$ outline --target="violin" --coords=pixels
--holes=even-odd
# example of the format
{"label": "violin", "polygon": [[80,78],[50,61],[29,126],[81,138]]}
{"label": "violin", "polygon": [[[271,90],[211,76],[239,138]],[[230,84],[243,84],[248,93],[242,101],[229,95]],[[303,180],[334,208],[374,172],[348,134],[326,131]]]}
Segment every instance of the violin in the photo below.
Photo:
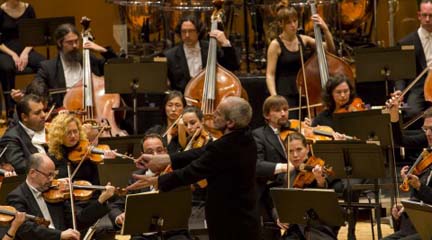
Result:
{"label": "violin", "polygon": [[[431,151],[432,153],[432,148],[430,147],[429,147],[421,153],[413,165],[409,170],[406,175],[413,174],[417,176],[421,175],[425,170],[429,168],[429,167],[432,163],[432,156]],[[407,192],[409,191],[410,187],[408,182],[408,178],[405,178],[402,184],[399,186],[400,190]]]}
{"label": "violin", "polygon": [[326,167],[325,165],[325,161],[319,158],[312,156],[306,161],[306,163],[300,165],[300,172],[296,177],[293,183],[293,187],[296,188],[304,188],[305,185],[308,185],[312,183],[315,179],[315,177],[313,173],[312,174],[312,169],[317,165],[323,166],[322,167],[323,171],[326,176],[333,176],[334,174],[332,167]]}
{"label": "violin", "polygon": [[[298,132],[300,131],[306,138],[306,139],[314,142],[317,141],[326,141],[333,140],[333,133],[335,132],[331,127],[327,126],[320,126],[312,127],[308,125],[304,122],[300,122],[299,120],[290,120],[290,124],[289,127],[283,127],[280,133],[280,138],[284,141],[285,141],[287,136],[294,132]],[[355,137],[345,135],[346,140],[351,140],[355,139]]]}
{"label": "violin", "polygon": [[80,162],[84,156],[85,157],[86,157],[90,160],[95,163],[100,163],[104,160],[104,156],[105,152],[111,151],[114,155],[123,158],[128,159],[135,160],[134,158],[129,156],[125,154],[121,154],[111,150],[109,146],[105,144],[92,145],[89,141],[84,140],[80,140],[80,141],[76,147],[68,154],[68,158],[71,162],[76,163]]}
{"label": "violin", "polygon": [[[50,203],[56,203],[61,202],[69,198],[70,196],[67,182],[63,178],[62,180],[56,179],[52,181],[49,191],[44,191],[43,196],[46,201]],[[104,191],[106,188],[106,186],[94,185],[87,181],[83,180],[77,180],[72,184],[73,192],[73,196],[75,200],[82,201],[86,201],[91,199],[92,195],[95,190]],[[127,190],[123,188],[116,188],[115,193],[120,196],[123,196],[127,194]]]}
{"label": "violin", "polygon": [[363,102],[361,98],[355,97],[352,102],[341,108],[335,111],[334,113],[343,113],[359,111],[364,111],[368,109],[365,107],[365,103]]}
{"label": "violin", "polygon": [[[16,211],[15,207],[3,205],[5,206],[0,206],[0,225],[4,226],[10,223],[14,220],[16,212]],[[34,222],[40,225],[43,225],[47,227],[50,225],[50,221],[43,218],[34,216],[29,214],[26,214],[25,216],[27,220],[33,221]]]}

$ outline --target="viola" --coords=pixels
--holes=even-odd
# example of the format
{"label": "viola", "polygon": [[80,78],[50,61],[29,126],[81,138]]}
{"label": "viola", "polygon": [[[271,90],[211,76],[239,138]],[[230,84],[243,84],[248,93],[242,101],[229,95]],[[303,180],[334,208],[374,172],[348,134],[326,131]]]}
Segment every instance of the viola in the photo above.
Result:
{"label": "viola", "polygon": [[326,176],[330,176],[334,175],[334,173],[332,169],[332,167],[326,167],[325,165],[325,161],[319,158],[312,156],[306,161],[306,163],[300,165],[300,172],[296,177],[293,183],[293,187],[296,188],[304,188],[304,186],[311,184],[315,179],[315,177],[313,173],[312,174],[312,169],[317,165],[323,166],[322,167],[323,171]]}
{"label": "viola", "polygon": [[[16,212],[16,211],[15,207],[3,205],[5,206],[0,206],[0,225],[4,226],[5,225],[9,224],[14,220]],[[29,214],[26,214],[25,216],[27,220],[28,220],[32,221],[40,225],[43,225],[47,227],[50,225],[50,221],[43,218],[34,216]]]}
{"label": "viola", "polygon": [[[45,201],[52,203],[56,203],[64,201],[70,197],[68,186],[66,180],[59,180],[57,179],[52,181],[51,185],[49,190],[43,193],[43,198],[44,196]],[[75,200],[82,201],[86,201],[90,199],[92,195],[95,190],[104,191],[106,188],[106,186],[94,185],[87,181],[83,180],[77,180],[72,184],[73,192],[73,196]],[[127,194],[127,190],[123,188],[116,188],[114,192],[118,195],[123,196]]]}
{"label": "viola", "polygon": [[[421,175],[425,170],[429,168],[429,167],[432,163],[432,156],[431,151],[432,153],[432,148],[430,147],[429,147],[421,153],[413,165],[409,170],[407,174],[407,175],[412,174],[413,174],[417,176]],[[407,192],[409,191],[410,187],[409,188],[408,178],[405,178],[402,184],[399,186],[400,190]]]}

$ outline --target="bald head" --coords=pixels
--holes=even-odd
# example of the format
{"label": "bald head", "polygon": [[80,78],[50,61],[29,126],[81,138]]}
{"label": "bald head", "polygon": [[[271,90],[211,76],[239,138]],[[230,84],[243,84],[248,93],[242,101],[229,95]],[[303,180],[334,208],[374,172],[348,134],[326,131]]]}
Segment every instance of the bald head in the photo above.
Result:
{"label": "bald head", "polygon": [[239,97],[229,96],[231,97],[224,98],[219,105],[221,113],[225,120],[234,122],[234,126],[230,129],[238,129],[247,127],[251,120],[252,116],[252,109],[249,103],[244,99]]}

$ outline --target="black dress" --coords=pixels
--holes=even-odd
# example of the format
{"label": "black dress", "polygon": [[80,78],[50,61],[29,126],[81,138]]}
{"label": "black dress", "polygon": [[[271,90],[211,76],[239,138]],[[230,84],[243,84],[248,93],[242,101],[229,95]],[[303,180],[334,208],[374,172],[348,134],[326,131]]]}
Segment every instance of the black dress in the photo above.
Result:
{"label": "black dress", "polygon": [[[278,95],[284,96],[287,100],[290,107],[297,107],[299,104],[299,95],[296,80],[299,69],[301,69],[301,63],[300,50],[293,52],[288,50],[283,42],[280,37],[275,38],[279,44],[281,49],[281,53],[278,58],[276,68],[275,79],[276,91]],[[289,117],[294,119],[298,118],[298,112],[294,111],[291,112]],[[297,36],[302,48],[305,54],[305,47],[302,41],[300,36]]]}
{"label": "black dress", "polygon": [[[19,38],[18,22],[22,19],[32,19],[36,18],[35,13],[33,8],[30,4],[26,4],[26,8],[23,14],[19,18],[14,18],[9,15],[2,9],[0,9],[0,31],[1,35],[0,40],[0,44],[3,44],[7,47],[13,51],[19,56],[25,47],[20,43]],[[15,79],[16,69],[15,64],[12,57],[0,51],[0,77],[2,86],[4,91],[9,90],[15,87]],[[33,50],[29,54],[28,58],[28,62],[27,66],[31,68],[35,73],[40,66],[41,61],[45,60],[45,57]],[[9,110],[13,103],[9,96],[6,96],[7,106]]]}

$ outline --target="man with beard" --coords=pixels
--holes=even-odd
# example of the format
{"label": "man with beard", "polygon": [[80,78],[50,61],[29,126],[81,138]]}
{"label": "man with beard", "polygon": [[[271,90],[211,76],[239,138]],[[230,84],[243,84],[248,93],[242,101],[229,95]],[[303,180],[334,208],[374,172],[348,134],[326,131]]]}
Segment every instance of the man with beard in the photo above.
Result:
{"label": "man with beard", "polygon": [[[82,80],[82,56],[80,48],[80,34],[76,28],[70,24],[61,24],[56,30],[54,34],[57,44],[58,54],[55,59],[48,60],[41,62],[41,67],[33,81],[43,81],[47,85],[49,89],[62,88],[70,88]],[[90,55],[91,69],[93,73],[98,76],[102,76],[104,73],[104,65],[107,59],[116,57],[116,54],[109,48],[104,48],[93,42],[89,41],[83,45],[83,48],[89,49],[99,53],[105,58],[99,59]],[[64,94],[53,95],[52,103],[54,103],[58,106],[63,106],[63,100]],[[23,97],[23,93],[19,90],[13,90],[11,94],[13,99],[16,101]]]}

